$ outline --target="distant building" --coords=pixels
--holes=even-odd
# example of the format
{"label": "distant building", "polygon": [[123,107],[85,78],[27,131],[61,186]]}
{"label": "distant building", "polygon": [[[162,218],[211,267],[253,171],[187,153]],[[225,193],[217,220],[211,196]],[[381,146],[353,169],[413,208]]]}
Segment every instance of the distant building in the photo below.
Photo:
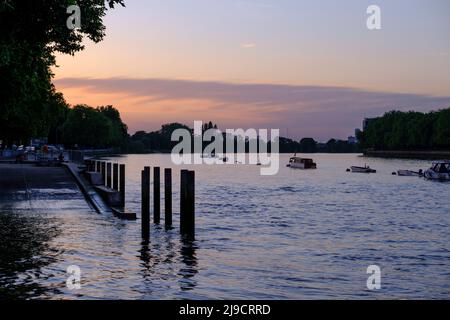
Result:
{"label": "distant building", "polygon": [[357,138],[353,136],[349,136],[347,141],[349,145],[350,144],[356,144],[357,142]]}

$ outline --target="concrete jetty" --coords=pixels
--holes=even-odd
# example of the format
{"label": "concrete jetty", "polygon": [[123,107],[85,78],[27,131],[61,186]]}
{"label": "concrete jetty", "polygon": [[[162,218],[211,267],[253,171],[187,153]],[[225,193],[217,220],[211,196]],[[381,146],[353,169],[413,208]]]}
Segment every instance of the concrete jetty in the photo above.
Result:
{"label": "concrete jetty", "polygon": [[86,202],[85,198],[75,182],[65,168],[61,167],[37,167],[31,164],[18,164],[0,163],[0,211],[35,210],[86,210],[93,211],[92,207]]}

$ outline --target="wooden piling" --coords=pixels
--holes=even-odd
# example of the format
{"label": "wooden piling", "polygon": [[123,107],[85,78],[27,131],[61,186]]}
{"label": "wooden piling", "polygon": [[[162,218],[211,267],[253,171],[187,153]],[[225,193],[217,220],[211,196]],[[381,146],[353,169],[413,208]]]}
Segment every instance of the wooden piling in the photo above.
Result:
{"label": "wooden piling", "polygon": [[117,163],[114,163],[113,166],[113,189],[117,191],[119,190],[119,171],[118,173],[119,167]]}
{"label": "wooden piling", "polygon": [[106,175],[106,186],[109,188],[113,187],[112,186],[112,165],[109,161],[107,164]]}
{"label": "wooden piling", "polygon": [[160,172],[160,168],[158,167],[154,167],[153,184],[154,198],[153,196],[154,201],[154,205],[153,218],[155,224],[159,224],[160,222]]}
{"label": "wooden piling", "polygon": [[180,177],[180,232],[181,234],[185,234],[186,230],[186,221],[187,199],[187,184],[188,170],[181,170]]}
{"label": "wooden piling", "polygon": [[124,164],[119,165],[120,185],[119,189],[120,193],[121,201],[121,205],[124,209],[125,205],[125,186],[126,186],[125,182],[126,172],[126,168]]}
{"label": "wooden piling", "polygon": [[169,229],[172,225],[172,169],[168,168],[166,168],[164,172],[165,174],[164,184],[165,190],[165,227]]}
{"label": "wooden piling", "polygon": [[91,160],[85,160],[86,171],[88,172],[92,170],[90,170],[91,166]]}
{"label": "wooden piling", "polygon": [[106,162],[102,162],[101,165],[101,170],[103,185],[105,185],[106,173]]}
{"label": "wooden piling", "polygon": [[187,208],[186,213],[186,226],[185,233],[191,240],[195,240],[195,171],[189,171],[187,175],[187,187],[186,204]]}
{"label": "wooden piling", "polygon": [[147,170],[147,166],[141,173],[141,221],[142,239],[146,240],[150,239],[150,170]]}

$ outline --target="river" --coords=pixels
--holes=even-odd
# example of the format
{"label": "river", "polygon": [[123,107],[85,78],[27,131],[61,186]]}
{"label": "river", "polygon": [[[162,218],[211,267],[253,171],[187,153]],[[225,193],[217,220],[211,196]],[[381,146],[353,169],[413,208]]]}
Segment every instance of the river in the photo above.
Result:
{"label": "river", "polygon": [[[172,167],[174,172],[174,229],[168,231],[152,223],[150,245],[141,244],[140,221],[122,221],[110,215],[100,215],[88,209],[64,207],[27,210],[9,210],[0,213],[1,240],[0,297],[38,299],[373,299],[450,298],[450,183],[431,182],[417,177],[397,177],[390,173],[399,169],[427,169],[431,163],[427,161],[364,158],[357,155],[313,154],[318,170],[303,171],[285,167],[290,155],[282,155],[279,174],[272,176],[260,176],[260,167],[253,165],[229,165],[178,167],[171,165],[170,155],[130,155],[110,160],[127,164],[127,207],[140,214],[140,172],[144,166]],[[196,242],[184,242],[179,235],[179,172],[181,168],[196,170]],[[66,288],[66,268],[71,265],[79,266],[81,273],[81,289],[72,291]],[[368,265],[378,265],[381,270],[381,289],[372,291],[366,287]],[[367,164],[378,170],[376,174],[359,174],[345,172],[352,165]]]}

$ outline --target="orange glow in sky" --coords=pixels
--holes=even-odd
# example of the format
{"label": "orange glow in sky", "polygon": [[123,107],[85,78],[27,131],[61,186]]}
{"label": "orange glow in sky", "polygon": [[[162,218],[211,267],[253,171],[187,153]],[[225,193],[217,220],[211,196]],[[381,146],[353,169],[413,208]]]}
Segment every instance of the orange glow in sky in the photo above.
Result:
{"label": "orange glow in sky", "polygon": [[107,37],[99,44],[86,43],[86,49],[74,56],[58,56],[55,81],[57,87],[71,104],[113,105],[120,110],[132,133],[137,130],[154,131],[166,122],[181,122],[191,125],[194,120],[213,121],[224,127],[254,127],[277,128],[284,134],[288,131],[293,138],[309,136],[324,140],[331,137],[346,138],[359,126],[364,117],[377,116],[392,109],[408,110],[412,109],[423,110],[437,109],[450,106],[450,43],[447,39],[450,22],[446,15],[450,10],[448,0],[421,1],[417,0],[378,1],[383,13],[383,28],[377,31],[369,31],[365,25],[367,2],[353,0],[337,5],[335,1],[325,0],[319,4],[314,1],[273,0],[259,1],[219,0],[215,1],[193,0],[169,1],[126,1],[127,7],[110,11],[105,20]]}

